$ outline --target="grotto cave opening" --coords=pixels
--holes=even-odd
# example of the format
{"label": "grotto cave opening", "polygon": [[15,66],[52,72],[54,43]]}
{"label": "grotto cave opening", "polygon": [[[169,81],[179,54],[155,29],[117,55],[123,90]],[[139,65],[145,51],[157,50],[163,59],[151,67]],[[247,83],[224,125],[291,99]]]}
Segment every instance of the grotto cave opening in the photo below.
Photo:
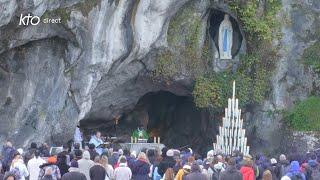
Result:
{"label": "grotto cave opening", "polygon": [[[206,152],[212,147],[213,138],[216,134],[218,125],[210,116],[208,109],[200,109],[196,107],[191,96],[179,96],[167,91],[160,91],[156,92],[150,92],[141,97],[138,102],[132,110],[127,112],[124,112],[119,119],[119,122],[116,129],[113,122],[94,121],[95,124],[100,124],[98,128],[105,136],[112,136],[116,135],[125,142],[130,142],[130,137],[133,131],[137,129],[137,127],[144,127],[150,137],[148,142],[154,142],[152,137],[156,136],[161,138],[161,143],[162,143],[169,147],[176,148],[190,147],[196,151],[202,154]],[[89,126],[94,126],[89,123],[93,121],[87,121],[81,124],[82,129],[88,129]]]}

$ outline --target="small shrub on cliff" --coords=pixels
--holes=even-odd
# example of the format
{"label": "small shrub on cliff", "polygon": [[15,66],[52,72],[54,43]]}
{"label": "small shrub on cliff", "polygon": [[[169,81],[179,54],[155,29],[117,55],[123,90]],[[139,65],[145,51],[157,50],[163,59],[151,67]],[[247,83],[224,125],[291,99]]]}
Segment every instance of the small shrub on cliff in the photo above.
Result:
{"label": "small shrub on cliff", "polygon": [[290,126],[292,128],[295,130],[302,131],[319,131],[320,129],[320,98],[318,97],[312,96],[302,101],[297,103],[294,107],[286,112],[285,111],[285,116],[284,116],[286,121]]}
{"label": "small shrub on cliff", "polygon": [[305,50],[303,54],[302,59],[304,63],[305,64],[310,66],[318,73],[320,73],[320,42],[318,41],[306,49]]}

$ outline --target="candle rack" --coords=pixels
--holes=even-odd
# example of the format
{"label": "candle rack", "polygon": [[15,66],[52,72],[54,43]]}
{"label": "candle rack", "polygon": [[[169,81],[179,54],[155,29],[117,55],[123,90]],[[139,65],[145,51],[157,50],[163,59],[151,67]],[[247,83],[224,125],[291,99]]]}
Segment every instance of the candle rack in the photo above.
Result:
{"label": "candle rack", "polygon": [[223,121],[222,126],[219,127],[219,135],[216,136],[216,143],[213,143],[213,149],[217,152],[221,152],[225,154],[226,155],[232,155],[233,150],[237,150],[241,152],[245,155],[249,155],[250,148],[247,144],[247,139],[245,136],[245,129],[243,129],[243,119],[241,119],[241,109],[238,108],[239,102],[237,98],[235,98],[235,81],[233,81],[233,94],[231,100],[229,97],[228,102],[228,106],[225,110],[225,115],[222,120]]}

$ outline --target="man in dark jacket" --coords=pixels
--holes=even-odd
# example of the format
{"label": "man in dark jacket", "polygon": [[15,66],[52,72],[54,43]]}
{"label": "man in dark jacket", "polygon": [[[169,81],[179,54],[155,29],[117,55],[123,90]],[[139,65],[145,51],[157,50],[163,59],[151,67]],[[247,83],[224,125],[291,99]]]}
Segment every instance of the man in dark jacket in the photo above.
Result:
{"label": "man in dark jacket", "polygon": [[290,168],[290,162],[289,162],[284,154],[281,154],[279,157],[280,174],[280,177],[282,177],[287,174]]}
{"label": "man in dark jacket", "polygon": [[201,170],[199,166],[196,162],[194,162],[191,167],[191,173],[186,176],[185,175],[185,180],[207,180],[207,178],[202,172],[201,174]]}
{"label": "man in dark jacket", "polygon": [[71,167],[69,168],[69,172],[63,175],[61,180],[86,180],[86,176],[83,173],[79,172],[78,165],[77,161],[73,161],[72,163],[71,161]]}
{"label": "man in dark jacket", "polygon": [[168,168],[172,168],[174,167],[176,162],[175,161],[173,157],[174,155],[174,151],[171,149],[170,149],[166,152],[166,156],[163,159],[159,164],[158,168],[158,172],[161,177],[163,177],[164,174]]}
{"label": "man in dark jacket", "polygon": [[37,144],[34,142],[32,142],[30,147],[27,151],[24,156],[24,160],[25,164],[27,164],[29,160],[33,158],[34,154],[37,150]]}
{"label": "man in dark jacket", "polygon": [[90,144],[88,145],[89,149],[90,150],[88,150],[90,154],[90,158],[93,162],[95,158],[95,157],[100,155],[96,152],[95,148],[96,148],[94,144]]}
{"label": "man in dark jacket", "polygon": [[96,156],[94,160],[95,164],[92,168],[91,166],[89,173],[90,173],[90,179],[93,180],[105,180],[106,174],[106,170],[102,165],[101,163],[100,165],[101,160],[99,156]]}
{"label": "man in dark jacket", "polygon": [[16,151],[13,147],[12,143],[9,141],[7,141],[3,148],[3,150],[2,154],[3,158],[4,158],[2,164],[4,172],[5,171],[9,171],[12,160],[13,160],[14,154]]}
{"label": "man in dark jacket", "polygon": [[220,178],[220,180],[242,180],[242,178],[243,178],[241,173],[237,170],[236,166],[236,162],[234,158],[230,158],[228,162],[228,165],[225,171],[221,173]]}

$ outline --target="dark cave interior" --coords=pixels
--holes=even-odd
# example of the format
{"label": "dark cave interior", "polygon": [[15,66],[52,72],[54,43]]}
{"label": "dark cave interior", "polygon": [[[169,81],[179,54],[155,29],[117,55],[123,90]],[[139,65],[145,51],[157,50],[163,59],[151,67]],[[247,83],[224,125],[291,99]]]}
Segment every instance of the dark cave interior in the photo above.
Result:
{"label": "dark cave interior", "polygon": [[169,147],[176,148],[190,147],[200,153],[204,153],[211,148],[212,142],[216,134],[216,128],[218,125],[210,116],[209,110],[198,109],[193,102],[192,97],[186,96],[179,96],[167,91],[160,91],[156,92],[150,92],[142,96],[132,111],[125,113],[123,113],[119,120],[117,127],[115,127],[114,122],[100,121],[86,121],[80,124],[81,127],[87,135],[98,129],[106,136],[116,136],[124,140],[122,142],[130,142],[130,137],[132,132],[139,127],[144,127],[150,135],[149,142],[153,142],[153,136],[161,137],[161,143],[162,143]]}

